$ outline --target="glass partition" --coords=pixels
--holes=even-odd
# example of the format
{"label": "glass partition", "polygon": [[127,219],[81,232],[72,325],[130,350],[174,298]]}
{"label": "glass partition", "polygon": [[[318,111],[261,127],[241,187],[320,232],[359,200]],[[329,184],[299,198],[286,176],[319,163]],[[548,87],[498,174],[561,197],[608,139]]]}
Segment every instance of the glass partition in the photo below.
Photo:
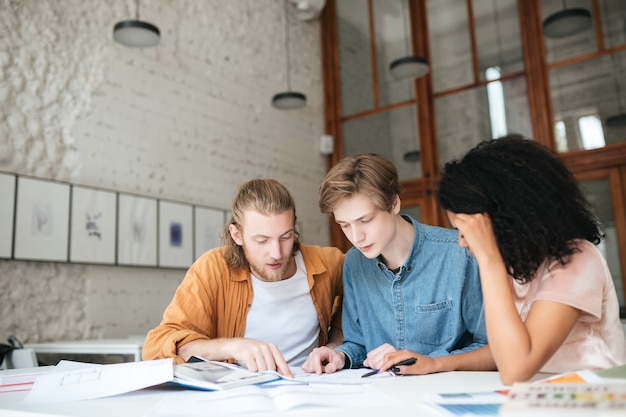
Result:
{"label": "glass partition", "polygon": [[[334,30],[324,31],[321,36],[337,41],[338,70],[325,75],[332,88],[339,82],[338,99],[341,111],[329,114],[332,130],[337,136],[345,155],[367,152],[380,153],[390,158],[397,166],[407,192],[404,197],[416,214],[435,224],[442,223],[431,188],[446,162],[460,157],[481,141],[517,132],[571,155],[564,155],[572,171],[594,181],[584,183],[585,192],[597,202],[600,194],[614,201],[614,220],[599,208],[607,233],[607,240],[603,249],[610,263],[623,305],[620,266],[626,259],[617,255],[616,237],[624,242],[626,219],[621,211],[626,171],[624,156],[626,129],[626,97],[626,0],[337,0],[326,3],[336,11],[338,40]],[[419,81],[397,81],[390,76],[388,66],[391,61],[412,51],[410,39],[417,39],[429,54],[430,74]],[[545,18],[566,8],[588,9],[590,18],[586,28],[565,36],[552,36],[540,25]],[[595,181],[601,174],[588,176],[598,166],[610,166],[612,176],[621,177],[622,185],[605,180]],[[427,13],[408,20],[407,3]],[[432,173],[428,178],[422,174],[422,161]],[[418,134],[418,121],[428,121]],[[584,149],[611,148],[587,153]],[[328,48],[333,63],[335,50]],[[410,28],[409,20],[418,24]],[[409,29],[415,32],[407,37]]]}
{"label": "glass partition", "polygon": [[428,25],[430,40],[431,70],[434,92],[440,92],[463,86],[472,84],[474,81],[468,21],[467,2],[455,0],[427,0]]}
{"label": "glass partition", "polygon": [[626,306],[624,298],[624,293],[617,239],[609,180],[606,177],[601,179],[589,180],[580,182],[580,187],[584,195],[592,205],[602,225],[606,238],[602,241],[598,247],[605,257],[615,284],[617,294],[622,310]]}
{"label": "glass partition", "polygon": [[497,68],[502,76],[524,70],[524,64],[516,0],[474,0],[473,7],[479,76],[480,81],[490,80],[486,77],[486,73],[489,68]]}
{"label": "glass partition", "polygon": [[594,52],[598,50],[595,29],[593,25],[593,10],[590,0],[581,0],[566,2],[562,0],[540,0],[542,22],[567,8],[571,8],[586,9],[591,14],[589,26],[580,31],[567,36],[549,36],[544,32],[544,37],[547,62],[550,63],[567,59]]}
{"label": "glass partition", "polygon": [[347,115],[357,113],[374,108],[374,99],[373,78],[371,61],[369,23],[367,0],[343,0],[336,3],[339,58],[339,70],[341,94],[341,104],[342,114]]}
{"label": "glass partition", "polygon": [[563,152],[586,149],[600,148],[613,143],[623,142],[626,138],[626,100],[623,95],[626,90],[626,51],[562,67],[551,69],[549,73],[558,151]]}
{"label": "glass partition", "polygon": [[626,2],[622,0],[600,0],[599,3],[603,37],[603,41],[605,48],[610,48],[621,45],[626,44],[626,32],[625,28],[626,10]]}
{"label": "glass partition", "polygon": [[343,131],[344,156],[370,152],[381,154],[389,158],[397,167],[400,180],[421,177],[421,168],[419,150],[417,138],[417,125],[415,111],[415,106],[411,105],[375,114],[342,123]]}
{"label": "glass partition", "polygon": [[414,97],[414,84],[412,79],[396,80],[390,74],[389,65],[393,60],[412,54],[409,30],[407,0],[373,1],[376,37],[375,38],[376,44],[377,66],[379,93],[379,104],[383,106],[411,99]]}
{"label": "glass partition", "polygon": [[450,160],[459,158],[478,143],[484,140],[500,137],[507,133],[518,133],[532,138],[532,132],[528,104],[525,78],[519,77],[504,82],[494,81],[486,86],[463,91],[456,94],[439,97],[435,99],[435,109],[437,126],[439,161],[440,167]]}

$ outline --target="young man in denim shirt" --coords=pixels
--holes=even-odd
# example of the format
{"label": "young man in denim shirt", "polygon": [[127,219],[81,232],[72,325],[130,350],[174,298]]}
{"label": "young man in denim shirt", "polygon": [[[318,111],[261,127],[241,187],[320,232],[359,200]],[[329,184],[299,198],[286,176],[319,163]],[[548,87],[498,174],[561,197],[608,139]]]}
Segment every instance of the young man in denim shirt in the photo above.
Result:
{"label": "young man in denim shirt", "polygon": [[[319,347],[312,352],[302,367],[306,372],[331,373],[341,369],[367,367],[382,371],[392,368],[399,374],[421,374],[457,370],[496,370],[488,347],[483,314],[483,303],[477,264],[469,252],[458,245],[458,233],[453,230],[421,224],[408,216],[400,214],[400,186],[395,165],[380,155],[367,154],[345,158],[329,171],[320,188],[319,204],[322,212],[331,213],[353,246],[346,254],[343,269],[344,295],[342,321],[344,340],[337,348]],[[392,366],[408,358],[416,358],[414,365]]]}

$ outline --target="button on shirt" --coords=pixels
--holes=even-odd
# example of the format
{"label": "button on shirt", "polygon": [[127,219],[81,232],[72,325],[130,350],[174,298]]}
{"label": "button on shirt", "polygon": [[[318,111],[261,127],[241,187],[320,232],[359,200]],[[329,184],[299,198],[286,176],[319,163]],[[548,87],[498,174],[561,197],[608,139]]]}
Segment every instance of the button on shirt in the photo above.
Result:
{"label": "button on shirt", "polygon": [[408,216],[403,215],[404,219],[413,223],[415,236],[412,248],[405,262],[396,273],[390,270],[378,259],[368,259],[356,248],[350,249],[346,255],[343,267],[344,294],[342,320],[344,342],[336,349],[345,353],[350,360],[352,368],[360,368],[368,352],[385,343],[389,343],[398,349],[405,349],[433,357],[472,350],[487,343],[481,287],[476,261],[467,250],[458,246],[458,233],[453,230],[421,224]]}

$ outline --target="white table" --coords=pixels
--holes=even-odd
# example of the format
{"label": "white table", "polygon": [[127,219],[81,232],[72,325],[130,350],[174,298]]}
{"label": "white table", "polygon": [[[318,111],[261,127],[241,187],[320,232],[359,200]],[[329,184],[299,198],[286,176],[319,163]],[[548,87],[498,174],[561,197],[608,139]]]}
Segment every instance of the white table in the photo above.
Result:
{"label": "white table", "polygon": [[32,348],[36,353],[71,354],[104,354],[102,355],[116,354],[133,355],[134,361],[141,361],[142,349],[145,338],[144,336],[132,336],[127,338],[113,339],[84,340],[70,341],[62,341],[31,344],[25,344],[24,348]]}
{"label": "white table", "polygon": [[[420,395],[430,393],[473,392],[491,391],[502,387],[498,372],[450,372],[421,376],[407,376],[382,380],[372,385],[395,400],[385,407],[363,408],[342,408],[322,409],[313,407],[293,409],[285,412],[277,413],[253,414],[257,416],[357,416],[362,417],[401,416],[439,416],[435,411],[423,408],[419,404]],[[0,414],[4,417],[33,417],[37,416],[90,417],[140,417],[153,408],[164,395],[179,395],[186,392],[168,384],[117,396],[90,400],[25,406],[18,403],[27,396],[27,392],[0,393]],[[207,410],[207,416],[211,415],[211,411]]]}

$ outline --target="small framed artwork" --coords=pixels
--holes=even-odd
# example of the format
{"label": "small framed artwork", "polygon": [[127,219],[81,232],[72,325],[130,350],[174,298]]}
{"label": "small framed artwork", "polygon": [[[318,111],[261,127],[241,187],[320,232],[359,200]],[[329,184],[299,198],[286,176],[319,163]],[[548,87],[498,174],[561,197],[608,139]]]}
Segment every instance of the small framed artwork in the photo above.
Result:
{"label": "small framed artwork", "polygon": [[193,263],[193,218],[192,205],[159,200],[159,252],[158,263],[160,267],[188,268]]}
{"label": "small framed artwork", "polygon": [[226,220],[226,214],[224,210],[215,209],[206,207],[196,206],[194,208],[195,234],[195,252],[194,257],[197,258],[204,253],[209,250],[220,246],[221,238],[224,228]]}
{"label": "small framed artwork", "polygon": [[72,186],[72,195],[70,228],[70,262],[77,262],[107,264],[115,264],[115,259],[117,194],[111,191],[107,191],[78,186]]}
{"label": "small framed artwork", "polygon": [[13,239],[15,204],[16,176],[11,174],[0,173],[0,196],[3,196],[0,199],[0,258],[11,258],[13,246]]}
{"label": "small framed artwork", "polygon": [[15,237],[14,258],[28,260],[59,261],[68,262],[68,255],[69,208],[70,202],[70,185],[61,183],[18,176],[17,185]]}
{"label": "small framed artwork", "polygon": [[117,254],[117,263],[121,265],[142,266],[157,266],[157,199],[124,194],[118,194],[118,203]]}

